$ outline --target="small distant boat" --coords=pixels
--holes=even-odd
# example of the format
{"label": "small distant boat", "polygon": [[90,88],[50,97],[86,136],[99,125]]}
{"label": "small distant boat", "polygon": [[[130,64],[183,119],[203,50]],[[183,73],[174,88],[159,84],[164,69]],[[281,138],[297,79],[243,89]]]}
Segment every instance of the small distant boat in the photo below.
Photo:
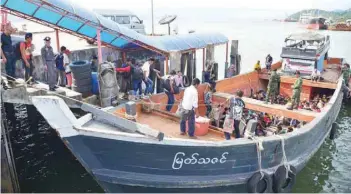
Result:
{"label": "small distant boat", "polygon": [[351,31],[351,20],[346,20],[346,22],[344,23],[339,23],[328,26],[328,30],[337,31]]}
{"label": "small distant boat", "polygon": [[298,22],[298,20],[293,18],[288,18],[284,19],[284,22]]}

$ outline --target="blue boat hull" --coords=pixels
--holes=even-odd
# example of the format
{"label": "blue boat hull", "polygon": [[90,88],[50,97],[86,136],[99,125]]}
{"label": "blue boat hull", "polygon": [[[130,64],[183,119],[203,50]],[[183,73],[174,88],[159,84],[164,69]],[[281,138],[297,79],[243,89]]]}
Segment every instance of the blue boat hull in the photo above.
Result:
{"label": "blue boat hull", "polygon": [[[177,192],[181,191],[188,192],[209,192],[211,187],[217,189],[213,192],[218,192],[218,188],[224,188],[231,192],[247,192],[246,187],[247,180],[258,170],[258,156],[255,142],[243,139],[213,143],[209,142],[189,143],[180,141],[176,144],[174,140],[166,139],[159,141],[141,141],[112,137],[95,133],[63,137],[65,143],[82,164],[107,192],[120,192],[124,189],[136,189],[154,188],[156,192]],[[338,92],[335,96],[334,104],[328,104],[327,111],[302,128],[284,135],[285,152],[289,164],[294,166],[299,173],[328,136],[333,123],[336,119],[342,103],[342,93]],[[275,136],[263,138],[262,165],[262,170],[271,176],[277,167],[282,164],[283,155],[282,140]]]}

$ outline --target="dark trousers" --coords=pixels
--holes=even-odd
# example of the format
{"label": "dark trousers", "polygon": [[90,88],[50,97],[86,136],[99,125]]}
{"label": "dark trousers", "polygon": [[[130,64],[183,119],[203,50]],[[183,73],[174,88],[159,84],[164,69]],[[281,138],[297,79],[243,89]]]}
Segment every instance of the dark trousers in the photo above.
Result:
{"label": "dark trousers", "polygon": [[181,118],[180,128],[181,132],[185,133],[186,131],[186,122],[188,122],[188,135],[192,137],[193,135],[194,137],[195,127],[195,114],[194,110],[189,110],[191,111],[187,111],[187,113],[183,114]]}
{"label": "dark trousers", "polygon": [[139,96],[141,96],[142,92],[142,80],[133,80],[133,85],[134,95],[137,95],[138,89],[139,91]]}
{"label": "dark trousers", "polygon": [[239,125],[240,127],[240,120],[234,120],[234,128],[235,136],[237,139],[241,137],[240,134]]}
{"label": "dark trousers", "polygon": [[6,58],[7,61],[5,65],[6,74],[8,75],[7,79],[10,80],[14,80],[15,76],[16,68],[16,61],[17,61],[14,55],[14,53],[4,52],[4,54]]}
{"label": "dark trousers", "polygon": [[174,94],[173,94],[170,92],[167,91],[165,92],[168,98],[167,107],[166,105],[166,110],[170,112],[173,106],[175,99],[174,98]]}
{"label": "dark trousers", "polygon": [[130,89],[130,85],[131,81],[130,78],[123,78],[122,81],[121,86],[122,84],[121,91],[124,93],[128,93],[128,92]]}
{"label": "dark trousers", "polygon": [[[23,67],[25,68],[25,81],[26,81],[33,75],[33,71],[34,67],[31,59],[27,59],[30,65],[30,67],[27,67],[25,64],[24,60],[22,60]],[[33,81],[34,81],[33,77],[32,80]]]}

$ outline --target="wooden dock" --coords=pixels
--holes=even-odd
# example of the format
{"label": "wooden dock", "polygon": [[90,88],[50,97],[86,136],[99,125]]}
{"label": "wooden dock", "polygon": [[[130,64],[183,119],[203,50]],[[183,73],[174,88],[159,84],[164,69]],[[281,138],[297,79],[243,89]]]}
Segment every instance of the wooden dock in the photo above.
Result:
{"label": "wooden dock", "polygon": [[64,87],[60,87],[54,91],[49,91],[49,86],[46,84],[40,82],[36,84],[32,85],[29,85],[25,84],[23,79],[17,79],[16,82],[15,86],[12,87],[7,89],[6,90],[2,88],[2,93],[3,101],[7,103],[32,104],[30,98],[33,96],[46,96],[44,95],[53,96],[58,96],[64,99],[68,106],[72,108],[78,108],[80,107],[75,105],[77,101],[82,101],[83,99],[82,94],[69,89]]}

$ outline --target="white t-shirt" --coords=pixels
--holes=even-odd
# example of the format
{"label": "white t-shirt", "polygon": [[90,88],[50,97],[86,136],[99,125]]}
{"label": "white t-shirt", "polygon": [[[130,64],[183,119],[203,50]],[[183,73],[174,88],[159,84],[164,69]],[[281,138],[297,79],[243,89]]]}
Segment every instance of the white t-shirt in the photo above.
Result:
{"label": "white t-shirt", "polygon": [[192,85],[185,89],[184,94],[182,101],[182,107],[186,110],[192,110],[194,108],[198,108],[198,92],[196,88]]}
{"label": "white t-shirt", "polygon": [[146,75],[144,76],[149,77],[150,71],[150,64],[147,60],[143,65],[142,68],[143,72],[147,72],[145,73]]}
{"label": "white t-shirt", "polygon": [[65,64],[66,66],[65,67],[65,72],[67,73],[71,72],[71,70],[69,66],[70,65],[66,65],[67,64],[71,63],[70,62],[69,57],[68,58],[67,54],[63,53],[63,60],[64,66]]}

